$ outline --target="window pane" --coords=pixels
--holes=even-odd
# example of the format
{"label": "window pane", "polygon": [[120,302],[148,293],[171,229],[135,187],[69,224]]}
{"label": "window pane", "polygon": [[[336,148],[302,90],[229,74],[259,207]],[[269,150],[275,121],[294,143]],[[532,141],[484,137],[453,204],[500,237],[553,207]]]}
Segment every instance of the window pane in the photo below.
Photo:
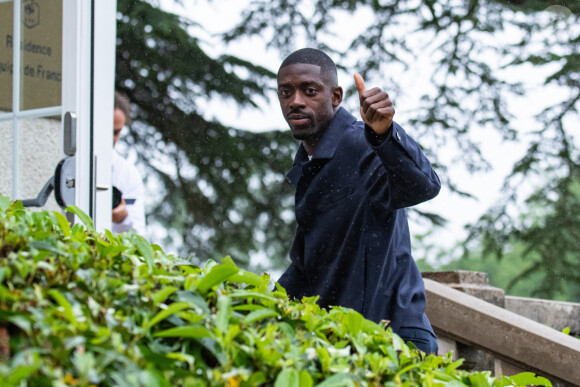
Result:
{"label": "window pane", "polygon": [[13,2],[2,2],[0,6],[0,85],[3,85],[0,88],[0,112],[8,112],[12,111],[12,75],[13,59],[12,55],[13,39]]}
{"label": "window pane", "polygon": [[[20,110],[27,110],[61,105],[62,61],[62,0],[22,0],[21,17],[20,70]],[[0,80],[0,111],[12,111],[12,81],[13,51],[19,46],[14,42],[13,19],[13,2],[1,2],[0,7]]]}
{"label": "window pane", "polygon": [[[16,199],[31,199],[37,196],[45,184],[53,175],[56,167],[58,163],[64,156],[62,149],[62,132],[60,119],[46,118],[34,118],[32,119],[24,119],[19,121],[19,178],[19,197]],[[54,193],[52,193],[44,208],[46,209],[55,210],[59,208],[54,198]]]}
{"label": "window pane", "polygon": [[0,121],[0,138],[3,138],[0,142],[0,194],[12,197],[13,182],[12,178],[13,162],[12,156],[13,154],[13,128],[12,121]]}
{"label": "window pane", "polygon": [[62,60],[62,0],[22,0],[21,29],[21,101],[20,109],[25,110],[55,106],[61,106]]}

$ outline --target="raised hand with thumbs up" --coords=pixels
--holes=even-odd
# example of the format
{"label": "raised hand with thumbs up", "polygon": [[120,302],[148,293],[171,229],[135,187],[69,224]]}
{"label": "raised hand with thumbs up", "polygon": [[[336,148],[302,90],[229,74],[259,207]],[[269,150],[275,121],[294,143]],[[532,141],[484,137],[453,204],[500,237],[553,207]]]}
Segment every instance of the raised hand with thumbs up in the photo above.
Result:
{"label": "raised hand with thumbs up", "polygon": [[379,135],[383,135],[387,133],[392,124],[395,110],[388,94],[379,88],[373,88],[367,91],[362,77],[358,74],[354,74],[355,85],[359,94],[360,104],[360,112],[362,120]]}

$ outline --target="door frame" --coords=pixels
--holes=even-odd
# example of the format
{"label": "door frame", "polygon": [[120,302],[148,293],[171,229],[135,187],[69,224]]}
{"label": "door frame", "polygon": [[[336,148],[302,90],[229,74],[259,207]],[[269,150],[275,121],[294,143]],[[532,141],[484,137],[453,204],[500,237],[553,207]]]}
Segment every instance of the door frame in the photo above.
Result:
{"label": "door frame", "polygon": [[112,193],[111,182],[111,161],[113,142],[113,132],[112,128],[114,101],[116,26],[116,0],[63,0],[63,68],[62,91],[62,123],[66,113],[72,113],[76,118],[76,157],[75,204],[92,218],[96,229],[100,231],[111,228]]}

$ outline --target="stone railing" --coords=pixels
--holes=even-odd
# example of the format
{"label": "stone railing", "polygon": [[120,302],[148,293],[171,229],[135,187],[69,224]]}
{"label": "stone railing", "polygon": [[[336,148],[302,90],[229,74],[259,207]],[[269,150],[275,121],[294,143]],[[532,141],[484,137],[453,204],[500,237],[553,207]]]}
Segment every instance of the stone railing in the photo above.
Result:
{"label": "stone railing", "polygon": [[[465,358],[463,369],[490,370],[496,375],[510,375],[520,372],[529,371],[548,378],[554,386],[580,386],[580,340],[560,332],[562,325],[570,327],[572,332],[577,332],[576,324],[580,323],[576,313],[580,313],[580,304],[552,302],[544,300],[527,299],[505,296],[503,290],[489,286],[487,275],[483,273],[462,271],[423,273],[427,298],[427,307],[426,312],[438,336],[440,353],[454,352],[454,358]],[[548,317],[555,310],[560,312],[559,316]],[[544,324],[553,323],[557,330]],[[565,321],[571,317],[574,321]]]}
{"label": "stone railing", "polygon": [[559,331],[563,331],[566,327],[570,329],[570,335],[576,337],[580,336],[580,303],[563,302],[540,299],[509,296],[505,296],[505,309],[509,310],[513,312],[553,328]]}

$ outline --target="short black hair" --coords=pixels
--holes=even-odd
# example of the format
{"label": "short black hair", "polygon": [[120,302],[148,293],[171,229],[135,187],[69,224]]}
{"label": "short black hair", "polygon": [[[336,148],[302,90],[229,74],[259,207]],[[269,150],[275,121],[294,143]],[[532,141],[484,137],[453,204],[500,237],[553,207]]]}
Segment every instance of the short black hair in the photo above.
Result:
{"label": "short black hair", "polygon": [[114,109],[119,109],[124,113],[126,121],[125,122],[128,127],[131,123],[131,108],[129,99],[126,94],[115,90],[114,101]]}
{"label": "short black hair", "polygon": [[328,77],[331,84],[331,86],[338,86],[338,79],[336,66],[332,59],[325,53],[319,50],[311,48],[303,48],[291,53],[282,63],[278,71],[278,74],[281,69],[289,65],[296,64],[309,64],[319,66],[321,67],[321,74]]}

